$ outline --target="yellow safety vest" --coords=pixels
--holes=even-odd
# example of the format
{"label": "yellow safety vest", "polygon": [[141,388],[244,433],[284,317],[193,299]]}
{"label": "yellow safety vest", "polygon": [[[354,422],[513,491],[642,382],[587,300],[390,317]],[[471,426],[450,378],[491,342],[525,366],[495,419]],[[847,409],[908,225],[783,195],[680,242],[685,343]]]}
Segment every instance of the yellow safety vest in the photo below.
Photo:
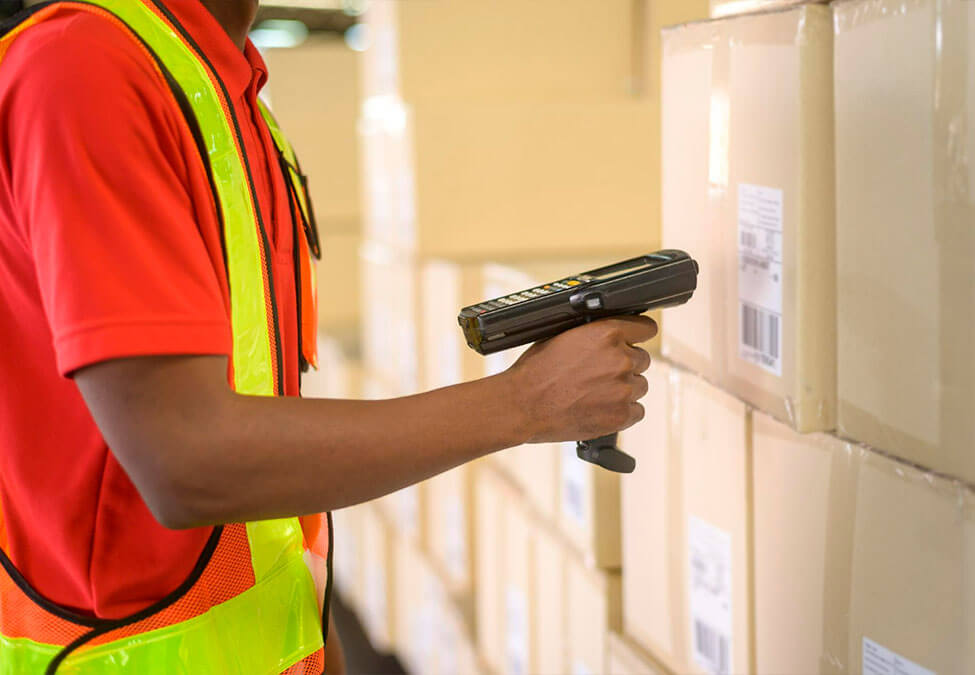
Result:
{"label": "yellow safety vest", "polygon": [[[290,518],[215,527],[190,577],[167,597],[144,610],[123,619],[107,620],[77,615],[46,600],[34,591],[0,550],[0,675],[26,675],[35,673],[173,675],[271,675],[321,672],[331,579],[331,523],[327,513],[314,522]],[[238,126],[224,86],[202,52],[159,0],[71,0],[34,6],[19,15],[0,37],[0,66],[10,44],[32,26],[67,9],[88,11],[108,18],[146,48],[199,141],[222,221],[230,296],[233,343],[231,384],[239,394],[271,396],[281,394],[281,353],[267,235],[255,205],[254,190]],[[299,288],[313,285],[310,254],[319,252],[311,209],[293,150],[266,109],[262,108],[287,174],[296,224]],[[314,362],[314,298],[299,295],[304,360]]]}

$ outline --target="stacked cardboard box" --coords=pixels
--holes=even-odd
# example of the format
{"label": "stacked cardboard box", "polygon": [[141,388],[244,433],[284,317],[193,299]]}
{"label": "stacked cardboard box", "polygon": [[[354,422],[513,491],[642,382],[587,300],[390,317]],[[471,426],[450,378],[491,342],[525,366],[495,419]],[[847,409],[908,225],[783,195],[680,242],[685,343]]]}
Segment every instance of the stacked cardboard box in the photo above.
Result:
{"label": "stacked cardboard box", "polygon": [[[964,93],[975,90],[968,54],[975,31],[975,10],[963,2],[896,2],[852,0],[827,7],[806,3],[677,27],[664,32],[664,243],[693,250],[703,265],[695,300],[667,315],[663,351],[676,362],[652,374],[647,420],[624,433],[624,447],[638,458],[638,472],[623,481],[623,633],[674,672],[841,673],[848,674],[966,672],[975,667],[972,526],[971,453],[975,366],[968,349],[972,332],[971,205],[967,165],[971,106]],[[893,330],[894,305],[910,307],[928,329],[917,334]],[[712,3],[717,13],[768,8],[758,3]]]}
{"label": "stacked cardboard box", "polygon": [[608,675],[666,675],[666,671],[660,666],[644,651],[639,647],[619,634],[611,633],[608,642],[607,671]]}
{"label": "stacked cardboard box", "polygon": [[[269,49],[264,53],[270,76],[265,92],[277,119],[297,151],[302,171],[306,176],[321,238],[322,258],[318,266],[318,287],[340,292],[321,293],[318,322],[322,329],[347,341],[355,335],[360,314],[359,278],[356,260],[362,233],[359,156],[356,135],[356,123],[360,98],[359,65],[360,55],[339,38],[325,38],[314,35],[298,47],[285,49]],[[341,286],[334,282],[341,278]]]}
{"label": "stacked cardboard box", "polygon": [[836,100],[839,382],[839,427],[842,433],[930,469],[975,483],[975,414],[975,362],[970,351],[975,331],[975,292],[970,265],[975,250],[973,173],[975,108],[975,71],[971,67],[975,33],[975,7],[964,1],[848,2],[836,4]]}
{"label": "stacked cardboard box", "polygon": [[835,318],[832,119],[832,23],[828,6],[804,5],[792,10],[742,16],[675,27],[664,32],[663,91],[663,237],[665,246],[687,246],[702,263],[695,301],[668,314],[662,351],[752,404],[804,431],[832,429],[835,422]]}
{"label": "stacked cardboard box", "polygon": [[626,478],[623,501],[624,547],[623,576],[624,593],[623,606],[624,632],[677,672],[752,672],[750,474],[749,414],[744,404],[695,376],[660,366],[652,376],[653,394],[647,405],[651,415],[624,435],[624,447],[638,457],[638,473]]}

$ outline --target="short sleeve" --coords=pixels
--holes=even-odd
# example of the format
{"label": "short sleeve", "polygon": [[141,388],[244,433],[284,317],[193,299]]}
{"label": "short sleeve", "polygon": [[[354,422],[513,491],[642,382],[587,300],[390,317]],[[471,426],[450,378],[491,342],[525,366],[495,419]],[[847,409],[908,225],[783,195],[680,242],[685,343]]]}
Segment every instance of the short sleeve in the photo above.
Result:
{"label": "short sleeve", "polygon": [[12,44],[0,69],[0,150],[15,221],[31,257],[61,374],[68,374],[84,365],[127,356],[170,354],[229,354],[231,341],[225,286],[219,261],[219,226],[208,183],[191,136],[150,58],[133,39],[107,20],[80,11],[70,22],[58,21],[56,31],[41,25],[28,30]]}

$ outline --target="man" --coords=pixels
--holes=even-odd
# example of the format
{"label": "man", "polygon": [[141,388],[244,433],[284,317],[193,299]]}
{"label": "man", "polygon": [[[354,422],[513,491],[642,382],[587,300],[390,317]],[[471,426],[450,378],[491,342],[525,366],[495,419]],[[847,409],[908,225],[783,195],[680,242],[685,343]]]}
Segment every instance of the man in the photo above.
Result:
{"label": "man", "polygon": [[263,61],[246,37],[257,10],[257,0],[99,0],[32,7],[0,36],[0,501],[0,675],[29,672],[170,673],[342,672],[341,648],[327,626],[330,538],[328,522],[308,516],[375,498],[491,452],[524,443],[591,438],[625,428],[641,418],[649,355],[635,346],[656,333],[654,322],[642,317],[600,321],[534,346],[507,373],[427,393],[383,402],[298,399],[301,363],[314,358],[300,324],[308,309],[306,253],[316,246],[294,156],[256,97],[266,77]]}

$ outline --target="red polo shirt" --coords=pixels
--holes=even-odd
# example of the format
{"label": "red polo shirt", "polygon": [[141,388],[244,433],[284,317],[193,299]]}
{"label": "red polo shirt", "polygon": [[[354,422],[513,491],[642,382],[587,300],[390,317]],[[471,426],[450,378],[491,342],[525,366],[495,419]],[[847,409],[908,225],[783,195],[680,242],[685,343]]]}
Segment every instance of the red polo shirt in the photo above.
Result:
{"label": "red polo shirt", "polygon": [[[201,168],[197,148],[145,54],[117,25],[89,12],[71,10],[27,30],[12,43],[0,66],[0,496],[5,532],[0,531],[0,546],[37,591],[57,604],[110,619],[144,608],[178,586],[190,572],[211,530],[171,531],[157,523],[97,429],[71,376],[79,368],[112,358],[167,354],[230,354],[231,336],[220,227],[208,179]],[[298,392],[297,346],[291,228],[286,188],[255,99],[266,78],[264,62],[250,43],[242,53],[198,0],[165,0],[167,5],[204,51],[226,85],[240,124],[261,210],[269,231],[285,358],[284,387],[290,396]]]}

